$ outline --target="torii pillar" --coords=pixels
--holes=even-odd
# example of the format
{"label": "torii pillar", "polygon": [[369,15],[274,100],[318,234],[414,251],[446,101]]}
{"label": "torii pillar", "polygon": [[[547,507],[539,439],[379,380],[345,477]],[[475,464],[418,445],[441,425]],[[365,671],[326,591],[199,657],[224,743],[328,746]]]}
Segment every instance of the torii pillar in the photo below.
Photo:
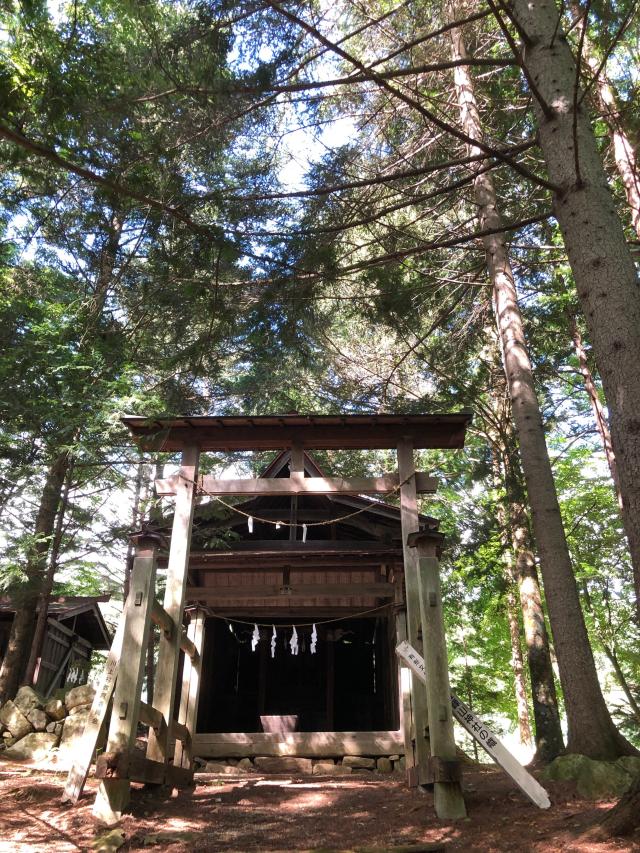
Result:
{"label": "torii pillar", "polygon": [[443,614],[439,562],[439,556],[444,536],[434,531],[425,531],[411,534],[408,538],[407,545],[417,555],[419,591],[429,726],[430,757],[429,762],[429,781],[434,783],[434,804],[437,816],[444,819],[459,819],[467,816],[460,780],[460,764],[458,760],[454,734],[445,629]]}

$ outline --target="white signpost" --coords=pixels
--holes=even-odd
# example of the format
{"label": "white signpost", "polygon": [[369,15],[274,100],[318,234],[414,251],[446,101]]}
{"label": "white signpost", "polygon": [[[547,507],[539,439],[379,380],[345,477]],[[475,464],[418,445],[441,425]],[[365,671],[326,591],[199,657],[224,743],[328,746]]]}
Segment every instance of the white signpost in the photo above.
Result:
{"label": "white signpost", "polygon": [[[550,808],[550,801],[547,792],[526,770],[506,748],[500,741],[495,733],[462,702],[452,691],[451,702],[454,717],[491,757],[514,781],[523,792],[534,804],[543,809]],[[407,641],[403,641],[396,648],[396,652],[422,681],[426,683],[426,673],[423,659]]]}
{"label": "white signpost", "polygon": [[120,661],[123,640],[124,626],[124,620],[121,618],[97,686],[96,691],[90,712],[82,734],[74,751],[73,760],[62,796],[63,801],[77,802],[84,787],[98,739],[99,733],[105,718],[110,701],[114,691],[117,671]]}

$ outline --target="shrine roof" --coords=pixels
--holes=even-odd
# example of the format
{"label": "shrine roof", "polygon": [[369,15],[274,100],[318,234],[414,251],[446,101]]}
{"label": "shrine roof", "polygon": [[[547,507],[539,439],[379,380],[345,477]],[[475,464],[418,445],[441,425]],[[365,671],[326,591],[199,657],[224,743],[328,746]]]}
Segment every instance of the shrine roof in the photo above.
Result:
{"label": "shrine roof", "polygon": [[455,413],[447,413],[414,415],[372,414],[338,415],[295,414],[251,416],[190,416],[167,418],[148,418],[130,415],[122,417],[122,421],[142,449],[169,452],[181,450],[185,445],[197,445],[204,451],[274,450],[286,448],[296,443],[307,449],[394,449],[402,439],[410,439],[416,449],[456,449],[464,446],[466,429],[472,419],[472,413],[465,410]]}

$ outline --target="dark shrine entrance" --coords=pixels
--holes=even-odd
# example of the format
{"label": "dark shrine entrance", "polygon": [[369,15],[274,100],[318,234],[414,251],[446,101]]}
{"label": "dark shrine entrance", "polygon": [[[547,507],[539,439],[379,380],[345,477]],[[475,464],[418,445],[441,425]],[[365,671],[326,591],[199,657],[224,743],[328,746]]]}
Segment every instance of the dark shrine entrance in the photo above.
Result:
{"label": "dark shrine entrance", "polygon": [[260,719],[264,715],[294,715],[298,717],[297,732],[397,730],[399,724],[394,679],[397,679],[395,662],[391,654],[389,618],[358,618],[317,626],[317,646],[315,655],[310,653],[312,626],[297,627],[300,654],[293,655],[290,649],[291,627],[284,627],[285,620],[274,619],[277,635],[275,657],[271,658],[272,627],[260,627],[260,641],[255,651],[251,650],[252,626],[228,620],[208,619],[206,626],[208,640],[203,661],[203,689],[200,702],[197,729],[209,732],[259,732],[263,730]]}

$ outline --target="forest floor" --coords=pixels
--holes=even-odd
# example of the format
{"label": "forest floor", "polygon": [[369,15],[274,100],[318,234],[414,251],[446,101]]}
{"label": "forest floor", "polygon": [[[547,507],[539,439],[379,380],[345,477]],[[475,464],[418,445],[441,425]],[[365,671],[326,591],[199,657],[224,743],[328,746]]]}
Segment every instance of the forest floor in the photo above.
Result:
{"label": "forest floor", "polygon": [[[402,779],[370,774],[333,779],[316,777],[250,776],[233,780],[209,774],[197,774],[195,789],[163,797],[137,786],[132,793],[131,813],[120,824],[124,842],[119,851],[139,850],[184,853],[192,851],[295,851],[329,848],[345,851],[367,846],[383,850],[398,846],[440,842],[444,851],[521,851],[525,853],[612,853],[616,851],[640,851],[640,831],[629,838],[601,843],[589,842],[585,834],[612,803],[587,801],[577,796],[573,783],[545,783],[553,805],[548,811],[539,810],[526,799],[496,767],[465,767],[464,786],[469,818],[456,824],[436,819],[431,794],[407,789]],[[62,774],[0,761],[0,853],[73,853],[108,849],[95,842],[108,832],[96,824],[91,814],[96,782],[90,779],[77,806],[62,805],[60,797],[65,778]]]}

